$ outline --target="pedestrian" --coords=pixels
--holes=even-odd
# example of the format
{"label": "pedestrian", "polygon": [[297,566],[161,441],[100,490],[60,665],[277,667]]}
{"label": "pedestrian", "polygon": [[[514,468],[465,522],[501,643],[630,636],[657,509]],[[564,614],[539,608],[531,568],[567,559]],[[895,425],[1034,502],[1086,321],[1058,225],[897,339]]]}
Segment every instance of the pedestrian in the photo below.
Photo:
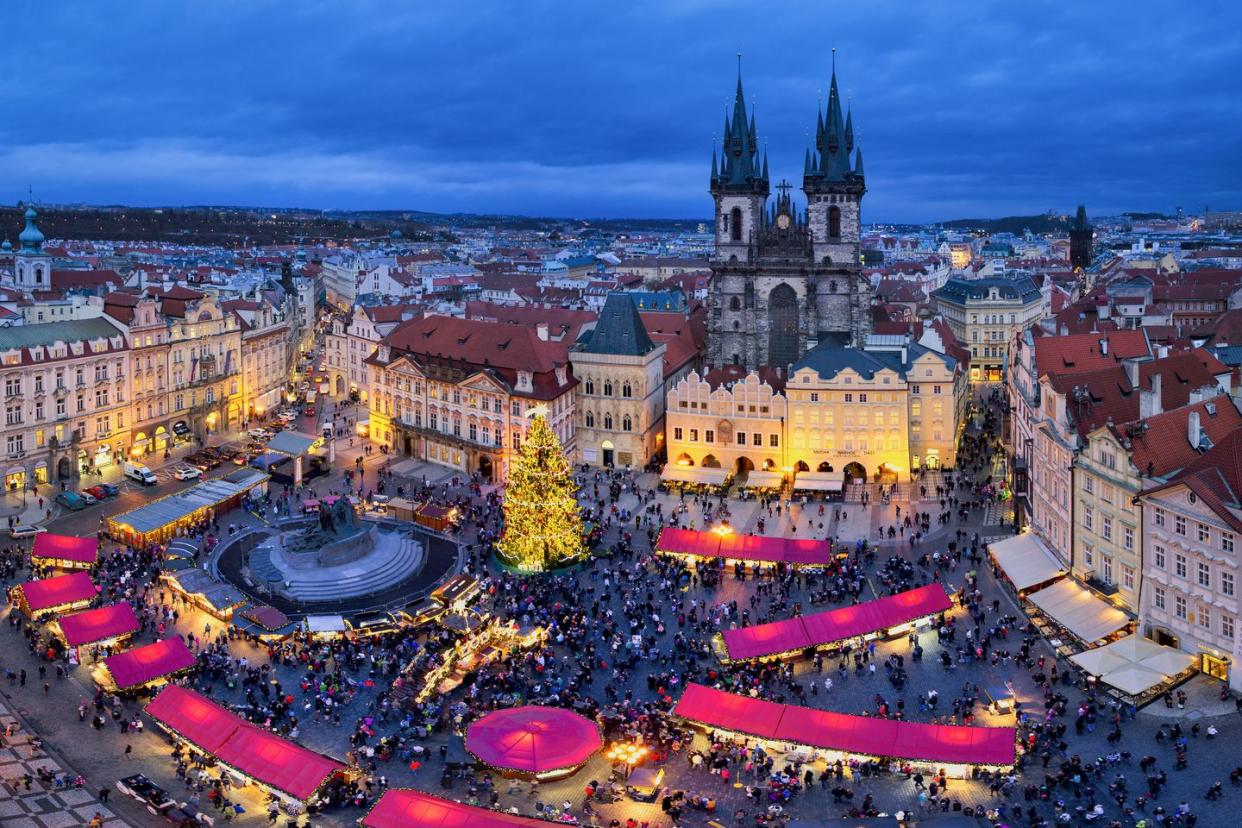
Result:
{"label": "pedestrian", "polygon": [[133,751],[132,744],[126,744],[124,751],[124,755],[127,760],[132,759],[132,753]]}

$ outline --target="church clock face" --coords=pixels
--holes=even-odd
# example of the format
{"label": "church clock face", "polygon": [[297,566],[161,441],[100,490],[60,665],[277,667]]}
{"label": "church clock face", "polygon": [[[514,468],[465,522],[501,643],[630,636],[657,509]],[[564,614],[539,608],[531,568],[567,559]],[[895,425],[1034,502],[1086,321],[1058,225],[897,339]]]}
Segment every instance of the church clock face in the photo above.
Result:
{"label": "church clock face", "polygon": [[790,216],[783,214],[777,216],[776,222],[778,227],[783,230],[788,229],[790,222]]}

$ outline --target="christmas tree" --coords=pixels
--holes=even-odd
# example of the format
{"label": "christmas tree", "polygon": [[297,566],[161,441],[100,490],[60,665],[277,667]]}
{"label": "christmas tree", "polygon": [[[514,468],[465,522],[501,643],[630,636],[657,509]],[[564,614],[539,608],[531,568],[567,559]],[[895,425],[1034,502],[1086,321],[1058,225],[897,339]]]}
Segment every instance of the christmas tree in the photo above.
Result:
{"label": "christmas tree", "polygon": [[531,426],[525,442],[510,467],[503,503],[504,529],[496,551],[504,562],[521,570],[532,572],[545,571],[573,563],[584,556],[581,515],[576,497],[577,487],[561,445],[540,411],[535,411],[531,418]]}

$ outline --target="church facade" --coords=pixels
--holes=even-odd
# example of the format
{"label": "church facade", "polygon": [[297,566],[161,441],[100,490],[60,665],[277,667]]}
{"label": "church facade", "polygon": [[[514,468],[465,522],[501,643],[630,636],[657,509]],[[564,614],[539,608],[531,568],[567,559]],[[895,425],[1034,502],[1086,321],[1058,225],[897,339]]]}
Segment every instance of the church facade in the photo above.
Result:
{"label": "church facade", "polygon": [[709,360],[716,366],[739,365],[752,370],[765,365],[785,372],[808,351],[827,342],[861,348],[870,332],[870,286],[860,271],[860,209],[866,189],[861,150],[855,146],[851,113],[843,112],[834,68],[826,114],[819,113],[814,147],[805,151],[803,189],[807,205],[803,211],[795,207],[787,181],[777,185],[778,197],[769,205],[770,192],[766,154],[760,158],[754,114],[747,116],[740,75],[731,119],[725,122],[723,148],[719,156],[713,151],[710,188],[715,204],[715,253],[711,263],[713,277],[709,299]]}

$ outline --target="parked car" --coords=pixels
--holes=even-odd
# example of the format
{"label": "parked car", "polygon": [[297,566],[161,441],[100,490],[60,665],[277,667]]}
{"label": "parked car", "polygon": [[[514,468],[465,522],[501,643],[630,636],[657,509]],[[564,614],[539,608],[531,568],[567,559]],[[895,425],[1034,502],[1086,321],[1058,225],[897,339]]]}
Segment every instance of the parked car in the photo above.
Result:
{"label": "parked car", "polygon": [[96,485],[83,490],[92,496],[97,500],[102,500],[107,499],[110,495],[104,488],[102,485]]}
{"label": "parked car", "polygon": [[78,493],[87,506],[94,505],[99,502],[97,498],[87,490],[84,490]]}
{"label": "parked car", "polygon": [[202,470],[193,466],[184,465],[176,467],[173,471],[174,478],[178,480],[190,480],[198,478],[202,475]]}
{"label": "parked car", "polygon": [[101,489],[110,497],[116,497],[119,493],[119,487],[111,483],[102,483],[97,485]]}
{"label": "parked car", "polygon": [[270,439],[271,433],[264,429],[252,429],[247,433],[250,437],[256,440],[265,440]]}
{"label": "parked car", "polygon": [[163,788],[152,782],[142,774],[136,774],[116,781],[116,786],[119,791],[143,804],[151,814],[158,815],[164,811],[177,807],[177,803],[171,799]]}
{"label": "parked car", "polygon": [[34,537],[47,531],[46,527],[33,525],[26,525],[22,526],[18,525],[9,529],[9,536],[14,539],[21,539]]}
{"label": "parked car", "polygon": [[64,491],[57,494],[55,498],[56,503],[69,509],[75,511],[81,510],[85,508],[87,503],[78,493],[69,491]]}

